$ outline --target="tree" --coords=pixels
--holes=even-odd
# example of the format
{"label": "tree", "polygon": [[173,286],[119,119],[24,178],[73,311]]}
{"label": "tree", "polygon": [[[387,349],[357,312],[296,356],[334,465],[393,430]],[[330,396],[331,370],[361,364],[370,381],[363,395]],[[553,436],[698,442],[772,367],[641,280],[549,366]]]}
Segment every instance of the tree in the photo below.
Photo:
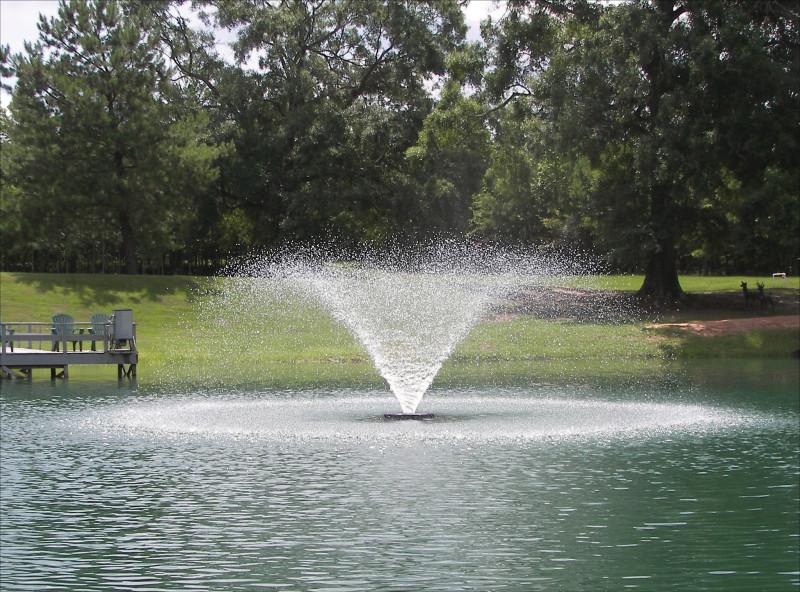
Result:
{"label": "tree", "polygon": [[[18,186],[25,196],[25,215],[36,216],[52,228],[65,230],[65,249],[70,241],[94,242],[109,240],[122,250],[126,273],[136,273],[141,255],[159,256],[174,247],[188,212],[191,195],[203,191],[215,177],[214,160],[220,151],[207,138],[208,117],[199,110],[174,109],[169,101],[177,91],[171,80],[172,70],[152,9],[146,4],[98,0],[62,0],[57,17],[39,22],[40,41],[26,46],[26,52],[12,58],[18,79],[10,107],[13,121],[9,134],[17,157],[12,165]],[[106,229],[113,229],[113,236],[106,235]]]}
{"label": "tree", "polygon": [[[561,145],[561,153],[574,159],[577,152],[589,159],[595,179],[587,204],[596,224],[597,239],[624,260],[635,261],[638,253],[644,256],[645,279],[639,295],[663,303],[684,297],[677,276],[680,247],[706,216],[704,203],[728,183],[731,170],[740,178],[761,179],[770,165],[789,171],[797,160],[796,136],[777,129],[797,129],[798,98],[797,13],[775,2],[637,0],[608,6],[581,0],[540,0],[529,3],[510,1],[508,16],[488,33],[495,67],[486,84],[500,104],[523,97],[535,105],[537,116],[548,120]],[[737,86],[736,82],[745,70],[752,79]],[[755,142],[746,138],[742,128],[757,138]]]}
{"label": "tree", "polygon": [[489,130],[481,116],[484,107],[477,99],[465,97],[456,81],[450,81],[445,84],[440,101],[425,120],[416,145],[407,151],[407,156],[414,164],[421,208],[424,213],[424,227],[439,234],[448,233],[466,234],[469,228],[473,196],[480,190],[482,178],[487,166],[490,142]]}
{"label": "tree", "polygon": [[27,221],[20,213],[21,199],[19,188],[12,181],[9,174],[10,170],[11,148],[8,133],[10,126],[10,121],[4,108],[0,106],[0,237],[2,237],[3,247],[0,257],[0,267],[5,268],[7,259],[17,260],[26,258],[22,252],[24,241],[20,240],[28,229],[24,227]]}
{"label": "tree", "polygon": [[359,0],[301,2],[290,0],[270,3],[238,0],[214,5],[217,26],[237,29],[236,55],[241,62],[258,60],[258,69],[244,72],[232,93],[226,96],[226,108],[235,124],[231,138],[237,149],[234,157],[222,171],[223,192],[253,217],[257,244],[270,245],[286,240],[311,240],[324,236],[343,241],[369,240],[408,226],[416,218],[404,188],[408,180],[403,152],[414,143],[423,118],[432,106],[425,83],[433,75],[443,73],[446,53],[464,38],[465,28],[457,0],[364,2]]}
{"label": "tree", "polygon": [[566,244],[584,250],[589,250],[597,243],[593,233],[595,222],[584,197],[593,191],[596,180],[596,173],[586,158],[578,152],[570,153],[562,150],[551,123],[533,113],[532,104],[516,101],[495,112],[492,118],[492,140],[488,167],[482,180],[481,191],[474,197],[472,227],[473,234],[497,241],[560,247]]}

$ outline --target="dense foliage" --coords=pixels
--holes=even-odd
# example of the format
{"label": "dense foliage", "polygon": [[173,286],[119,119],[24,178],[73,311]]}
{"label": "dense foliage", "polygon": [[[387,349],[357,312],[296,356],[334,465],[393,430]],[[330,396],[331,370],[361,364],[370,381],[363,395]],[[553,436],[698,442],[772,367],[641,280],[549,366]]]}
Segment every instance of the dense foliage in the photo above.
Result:
{"label": "dense foliage", "polygon": [[[1,52],[2,74],[18,76],[9,111],[0,113],[3,181],[0,224],[4,270],[191,272],[212,271],[229,257],[290,242],[324,241],[351,247],[444,235],[554,247],[573,245],[600,254],[612,268],[646,272],[642,295],[663,301],[682,297],[677,272],[797,272],[800,249],[800,120],[800,11],[791,3],[773,0],[631,0],[606,4],[589,0],[509,0],[502,18],[482,24],[483,43],[467,43],[460,0],[275,0],[196,1],[192,8],[172,1],[63,0],[57,18],[40,20],[40,39],[15,56]],[[214,35],[235,34],[235,65],[217,55]]]}

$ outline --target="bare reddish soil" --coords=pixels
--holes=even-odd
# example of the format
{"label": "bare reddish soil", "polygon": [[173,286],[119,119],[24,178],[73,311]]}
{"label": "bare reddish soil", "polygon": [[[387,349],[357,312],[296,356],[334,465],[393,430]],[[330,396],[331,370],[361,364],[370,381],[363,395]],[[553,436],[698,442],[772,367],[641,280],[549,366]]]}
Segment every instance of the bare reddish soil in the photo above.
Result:
{"label": "bare reddish soil", "polygon": [[792,329],[800,330],[800,316],[796,315],[775,316],[748,318],[739,318],[719,320],[693,321],[681,323],[666,323],[645,325],[645,329],[676,329],[688,331],[697,335],[707,337],[740,333],[763,329]]}

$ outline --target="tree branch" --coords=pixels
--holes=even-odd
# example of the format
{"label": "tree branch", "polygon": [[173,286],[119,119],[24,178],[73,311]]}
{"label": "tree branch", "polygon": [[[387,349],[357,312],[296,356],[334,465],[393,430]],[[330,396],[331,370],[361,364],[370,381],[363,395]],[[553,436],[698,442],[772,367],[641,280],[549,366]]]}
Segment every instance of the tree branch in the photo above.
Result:
{"label": "tree branch", "polygon": [[526,89],[526,92],[513,92],[507,97],[499,104],[477,115],[479,116],[477,117],[484,118],[495,112],[500,110],[506,106],[512,101],[518,97],[528,97],[532,96],[532,93]]}

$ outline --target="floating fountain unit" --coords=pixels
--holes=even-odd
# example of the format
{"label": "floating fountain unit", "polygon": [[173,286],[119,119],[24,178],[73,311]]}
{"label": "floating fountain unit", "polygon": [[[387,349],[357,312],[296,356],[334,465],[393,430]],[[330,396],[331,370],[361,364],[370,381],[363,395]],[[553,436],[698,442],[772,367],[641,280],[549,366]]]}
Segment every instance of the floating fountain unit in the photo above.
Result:
{"label": "floating fountain unit", "polygon": [[434,418],[434,413],[385,413],[384,418],[388,420],[428,420]]}

